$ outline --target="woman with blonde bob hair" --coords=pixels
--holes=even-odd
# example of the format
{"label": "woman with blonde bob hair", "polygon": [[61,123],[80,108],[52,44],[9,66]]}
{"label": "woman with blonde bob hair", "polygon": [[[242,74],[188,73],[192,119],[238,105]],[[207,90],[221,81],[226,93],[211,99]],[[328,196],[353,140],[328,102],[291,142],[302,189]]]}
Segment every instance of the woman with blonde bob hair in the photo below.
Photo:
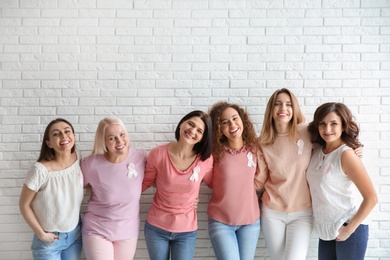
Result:
{"label": "woman with blonde bob hair", "polygon": [[84,252],[87,259],[96,260],[118,260],[133,259],[137,244],[140,222],[140,206],[139,202],[147,155],[145,151],[136,149],[130,146],[130,141],[124,124],[118,117],[110,116],[100,121],[96,132],[92,154],[81,162],[81,166],[84,177],[84,187],[91,189],[92,195],[88,202],[87,210],[84,216],[82,229],[83,237]]}
{"label": "woman with blonde bob hair", "polygon": [[107,149],[105,143],[105,135],[106,129],[108,126],[116,124],[122,127],[122,129],[126,129],[126,127],[122,120],[114,116],[108,116],[99,122],[98,127],[96,131],[93,148],[92,153],[93,154],[103,154],[107,152]]}

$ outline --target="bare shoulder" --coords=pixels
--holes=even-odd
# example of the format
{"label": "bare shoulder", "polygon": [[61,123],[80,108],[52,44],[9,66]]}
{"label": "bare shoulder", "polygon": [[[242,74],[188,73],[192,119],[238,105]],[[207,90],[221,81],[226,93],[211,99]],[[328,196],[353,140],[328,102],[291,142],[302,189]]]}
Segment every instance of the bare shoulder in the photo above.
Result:
{"label": "bare shoulder", "polygon": [[344,172],[348,175],[355,175],[355,174],[359,175],[366,172],[363,164],[359,157],[356,155],[353,149],[348,149],[344,151],[343,152],[341,156],[341,164]]}

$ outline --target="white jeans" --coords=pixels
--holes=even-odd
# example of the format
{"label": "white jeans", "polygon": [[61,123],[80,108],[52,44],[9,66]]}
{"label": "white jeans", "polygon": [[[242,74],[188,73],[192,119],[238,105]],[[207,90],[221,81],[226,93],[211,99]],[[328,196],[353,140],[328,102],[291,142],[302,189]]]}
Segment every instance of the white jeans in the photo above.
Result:
{"label": "white jeans", "polygon": [[313,217],[312,209],[308,210],[290,213],[286,213],[273,210],[262,204],[261,215],[261,229],[264,235],[269,253],[272,260],[305,260],[306,258],[310,240],[313,222]]}

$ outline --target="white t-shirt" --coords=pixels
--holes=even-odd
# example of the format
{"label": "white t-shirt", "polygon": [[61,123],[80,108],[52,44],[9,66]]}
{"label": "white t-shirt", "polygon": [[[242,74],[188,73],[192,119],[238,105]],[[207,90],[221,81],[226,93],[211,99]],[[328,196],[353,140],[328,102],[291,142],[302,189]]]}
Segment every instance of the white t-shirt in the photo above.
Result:
{"label": "white t-shirt", "polygon": [[76,227],[79,221],[80,208],[83,197],[83,178],[79,160],[77,160],[69,167],[62,170],[49,172],[42,163],[36,162],[28,172],[25,181],[26,186],[37,193],[32,203],[32,208],[38,221],[43,229],[48,232],[70,232]]}

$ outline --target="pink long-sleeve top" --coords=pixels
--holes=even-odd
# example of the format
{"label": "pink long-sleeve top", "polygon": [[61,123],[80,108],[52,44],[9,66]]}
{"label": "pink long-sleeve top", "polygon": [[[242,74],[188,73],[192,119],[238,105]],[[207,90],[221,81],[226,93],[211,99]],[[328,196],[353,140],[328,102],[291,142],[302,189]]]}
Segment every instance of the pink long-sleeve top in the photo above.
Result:
{"label": "pink long-sleeve top", "polygon": [[257,165],[257,154],[250,151],[244,147],[240,150],[232,150],[227,148],[224,156],[222,160],[214,163],[212,187],[213,193],[208,205],[208,214],[210,218],[229,225],[243,225],[252,224],[258,220],[260,216],[260,211],[254,181],[259,172]]}
{"label": "pink long-sleeve top", "polygon": [[205,161],[201,161],[199,155],[189,168],[184,171],[178,170],[173,163],[169,155],[168,148],[169,143],[152,149],[148,156],[142,188],[143,191],[155,184],[156,186],[156,192],[151,207],[147,216],[148,223],[152,225],[170,232],[189,232],[197,230],[197,214],[193,204],[199,193],[201,183],[204,177],[212,174],[213,160],[212,156]]}
{"label": "pink long-sleeve top", "polygon": [[310,161],[312,150],[312,144],[310,140],[310,135],[305,124],[298,125],[298,138],[296,142],[292,139],[288,133],[277,135],[275,142],[270,145],[260,145],[266,162],[260,161],[260,179],[265,185],[265,190],[262,197],[262,202],[268,207],[274,210],[288,213],[311,209],[311,200],[309,188],[306,178],[306,171]]}

